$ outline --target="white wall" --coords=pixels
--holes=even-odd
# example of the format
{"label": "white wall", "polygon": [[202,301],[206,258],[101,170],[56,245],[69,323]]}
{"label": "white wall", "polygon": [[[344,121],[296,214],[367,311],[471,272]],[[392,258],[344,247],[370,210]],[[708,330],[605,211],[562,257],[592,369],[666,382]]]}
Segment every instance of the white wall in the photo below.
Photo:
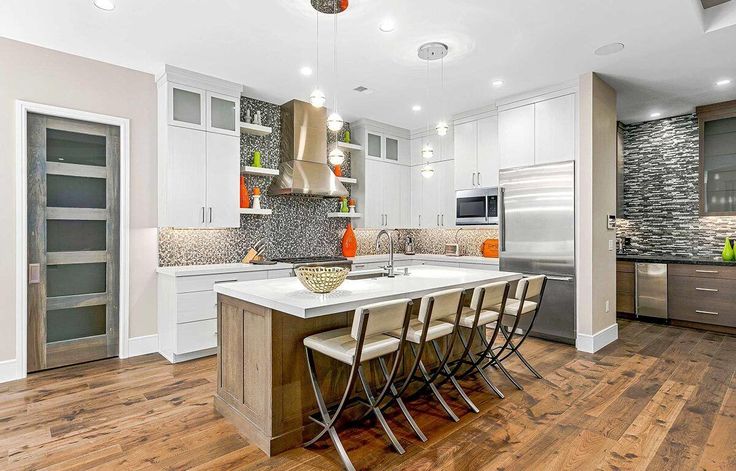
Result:
{"label": "white wall", "polygon": [[[615,240],[615,232],[606,228],[606,218],[608,214],[615,214],[616,204],[616,92],[593,72],[580,76],[580,153],[578,167],[578,197],[577,303],[578,348],[587,351],[596,351],[617,338],[616,315],[616,265],[615,251],[609,250],[609,240]],[[609,311],[605,310],[606,301],[609,301]]]}
{"label": "white wall", "polygon": [[15,358],[15,306],[16,281],[15,212],[16,134],[15,99],[127,118],[130,120],[130,312],[129,337],[138,337],[156,333],[156,273],[157,261],[156,86],[152,75],[11,40],[0,38],[0,202],[0,245],[2,252],[0,259],[0,362]]}

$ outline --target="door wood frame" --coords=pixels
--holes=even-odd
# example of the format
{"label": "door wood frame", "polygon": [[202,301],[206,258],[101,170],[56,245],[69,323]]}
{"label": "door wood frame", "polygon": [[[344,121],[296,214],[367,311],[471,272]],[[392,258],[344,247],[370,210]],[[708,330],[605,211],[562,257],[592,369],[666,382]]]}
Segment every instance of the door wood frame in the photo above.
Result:
{"label": "door wood frame", "polygon": [[129,135],[130,125],[129,119],[19,100],[16,100],[16,275],[16,361],[17,372],[15,379],[25,378],[27,374],[27,227],[27,117],[29,112],[50,116],[87,121],[120,127],[120,235],[119,338],[119,358],[128,358],[129,322],[129,213],[130,169],[129,165],[130,149]]}

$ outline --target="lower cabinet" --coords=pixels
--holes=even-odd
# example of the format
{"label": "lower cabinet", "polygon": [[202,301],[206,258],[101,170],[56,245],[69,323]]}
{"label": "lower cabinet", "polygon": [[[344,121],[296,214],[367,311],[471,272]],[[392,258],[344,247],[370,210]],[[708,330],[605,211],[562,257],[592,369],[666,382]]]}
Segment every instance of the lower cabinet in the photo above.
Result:
{"label": "lower cabinet", "polygon": [[174,363],[215,354],[217,345],[217,295],[214,291],[215,284],[228,282],[271,279],[290,276],[292,270],[286,269],[251,271],[229,273],[215,273],[204,275],[181,276],[159,273],[158,278],[158,325],[159,351],[165,358]]}
{"label": "lower cabinet", "polygon": [[635,314],[635,267],[633,262],[617,261],[616,286],[616,308],[617,312],[629,314]]}
{"label": "lower cabinet", "polygon": [[736,267],[693,265],[675,265],[671,264],[668,268],[668,295],[669,317],[676,320],[729,327],[736,327],[736,271]]}

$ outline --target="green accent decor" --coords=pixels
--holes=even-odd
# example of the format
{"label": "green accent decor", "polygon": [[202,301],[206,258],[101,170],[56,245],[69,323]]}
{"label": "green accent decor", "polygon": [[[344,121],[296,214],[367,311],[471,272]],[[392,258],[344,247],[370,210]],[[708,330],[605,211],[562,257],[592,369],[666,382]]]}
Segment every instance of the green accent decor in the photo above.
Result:
{"label": "green accent decor", "polygon": [[348,213],[349,211],[348,203],[347,198],[344,198],[343,196],[341,203],[340,212],[344,213]]}
{"label": "green accent decor", "polygon": [[349,130],[344,131],[343,142],[348,143],[352,142],[351,141],[351,135]]}
{"label": "green accent decor", "polygon": [[253,167],[255,167],[259,168],[262,166],[261,163],[261,152],[259,151],[255,151],[253,157]]}
{"label": "green accent decor", "polygon": [[725,261],[734,261],[735,256],[733,246],[732,248],[731,242],[728,237],[725,239],[725,243],[724,248],[722,254],[722,259]]}

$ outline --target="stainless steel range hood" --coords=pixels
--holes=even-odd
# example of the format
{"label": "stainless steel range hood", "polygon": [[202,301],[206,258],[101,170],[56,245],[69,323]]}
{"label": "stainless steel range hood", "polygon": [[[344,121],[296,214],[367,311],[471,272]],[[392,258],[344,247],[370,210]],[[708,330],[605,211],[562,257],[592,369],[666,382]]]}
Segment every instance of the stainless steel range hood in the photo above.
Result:
{"label": "stainless steel range hood", "polygon": [[302,195],[332,197],[348,197],[348,192],[327,164],[327,143],[326,114],[324,108],[315,108],[310,104],[295,99],[281,106],[281,135],[279,176],[275,177],[267,193],[273,195]]}

